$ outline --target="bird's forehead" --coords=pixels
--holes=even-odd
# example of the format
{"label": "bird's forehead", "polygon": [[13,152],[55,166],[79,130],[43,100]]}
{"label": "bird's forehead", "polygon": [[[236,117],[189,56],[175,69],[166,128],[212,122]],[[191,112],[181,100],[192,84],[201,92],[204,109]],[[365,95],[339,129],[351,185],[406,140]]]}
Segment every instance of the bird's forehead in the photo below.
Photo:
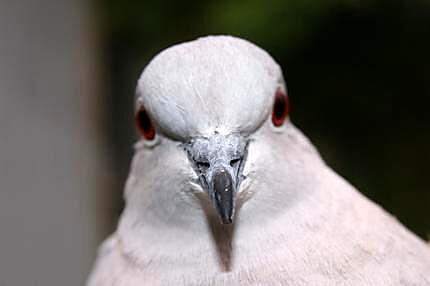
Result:
{"label": "bird's forehead", "polygon": [[138,85],[138,94],[151,116],[163,131],[174,137],[185,139],[195,136],[206,136],[214,133],[227,134],[234,132],[247,133],[251,132],[263,122],[269,112],[274,92],[282,79],[282,75],[278,66],[266,52],[246,41],[230,37],[208,37],[191,42],[175,46],[164,51],[154,58],[144,71]]}

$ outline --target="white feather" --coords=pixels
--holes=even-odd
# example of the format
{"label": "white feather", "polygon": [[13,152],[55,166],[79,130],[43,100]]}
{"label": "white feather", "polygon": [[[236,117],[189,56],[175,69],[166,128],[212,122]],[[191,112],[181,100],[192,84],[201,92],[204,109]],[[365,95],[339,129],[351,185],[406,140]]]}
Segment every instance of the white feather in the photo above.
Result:
{"label": "white feather", "polygon": [[[283,81],[280,69],[267,53],[246,41],[230,37],[208,37],[173,47],[159,54],[145,70],[138,84],[138,93],[159,128],[161,138],[159,144],[150,148],[138,144],[126,187],[126,206],[117,231],[102,251],[87,285],[94,286],[116,285],[121,286],[154,285],[430,285],[430,251],[427,245],[380,208],[362,196],[353,187],[327,167],[306,137],[288,121],[280,128],[273,128],[269,116],[275,90]],[[211,136],[214,131],[226,134],[237,132],[251,136],[251,141],[244,171],[245,178],[239,190],[239,208],[234,226],[224,226],[215,221],[195,174],[179,142],[196,135]]]}

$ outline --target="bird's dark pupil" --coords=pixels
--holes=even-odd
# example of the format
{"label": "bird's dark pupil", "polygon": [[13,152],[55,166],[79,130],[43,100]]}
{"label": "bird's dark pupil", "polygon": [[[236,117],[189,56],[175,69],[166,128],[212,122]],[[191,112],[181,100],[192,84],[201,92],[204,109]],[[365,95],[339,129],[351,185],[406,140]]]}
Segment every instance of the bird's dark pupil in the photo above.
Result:
{"label": "bird's dark pupil", "polygon": [[136,115],[136,117],[137,125],[145,139],[150,140],[154,139],[155,135],[155,130],[150,118],[147,114],[144,109],[140,109]]}
{"label": "bird's dark pupil", "polygon": [[282,96],[277,96],[275,100],[274,111],[273,111],[276,118],[280,118],[284,116],[285,112],[285,98]]}
{"label": "bird's dark pupil", "polygon": [[151,129],[151,122],[146,112],[144,111],[139,111],[138,118],[138,119],[140,126],[144,132],[146,132]]}

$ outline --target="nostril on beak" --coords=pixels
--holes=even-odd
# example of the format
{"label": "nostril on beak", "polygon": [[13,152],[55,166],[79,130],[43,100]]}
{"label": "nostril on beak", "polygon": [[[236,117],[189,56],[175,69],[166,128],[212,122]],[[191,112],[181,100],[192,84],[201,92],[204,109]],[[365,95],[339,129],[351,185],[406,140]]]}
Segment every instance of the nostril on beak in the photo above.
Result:
{"label": "nostril on beak", "polygon": [[236,159],[234,159],[230,161],[230,165],[231,167],[235,167],[240,161],[242,159],[238,158]]}
{"label": "nostril on beak", "polygon": [[210,165],[210,163],[208,162],[196,162],[197,167],[201,170],[205,170],[209,169]]}

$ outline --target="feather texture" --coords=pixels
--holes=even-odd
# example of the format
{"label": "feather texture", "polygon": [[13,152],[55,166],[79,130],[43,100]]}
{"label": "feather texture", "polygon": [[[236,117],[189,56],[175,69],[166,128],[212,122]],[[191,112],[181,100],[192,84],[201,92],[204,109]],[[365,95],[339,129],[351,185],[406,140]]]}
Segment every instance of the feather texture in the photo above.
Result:
{"label": "feather texture", "polygon": [[[231,37],[220,36],[203,38],[168,49],[157,56],[144,71],[137,88],[137,96],[142,100],[158,127],[160,142],[149,148],[141,142],[137,145],[125,191],[126,205],[117,230],[101,248],[96,264],[88,282],[88,286],[187,285],[430,285],[430,251],[428,246],[383,210],[363,196],[352,186],[328,167],[308,139],[289,120],[281,127],[273,127],[269,117],[274,94],[278,87],[285,88],[280,68],[267,53],[249,42]],[[229,134],[238,132],[251,138],[243,171],[244,179],[239,189],[235,223],[231,225],[221,225],[216,218],[181,145],[185,141],[195,136],[212,136],[214,132]]]}

